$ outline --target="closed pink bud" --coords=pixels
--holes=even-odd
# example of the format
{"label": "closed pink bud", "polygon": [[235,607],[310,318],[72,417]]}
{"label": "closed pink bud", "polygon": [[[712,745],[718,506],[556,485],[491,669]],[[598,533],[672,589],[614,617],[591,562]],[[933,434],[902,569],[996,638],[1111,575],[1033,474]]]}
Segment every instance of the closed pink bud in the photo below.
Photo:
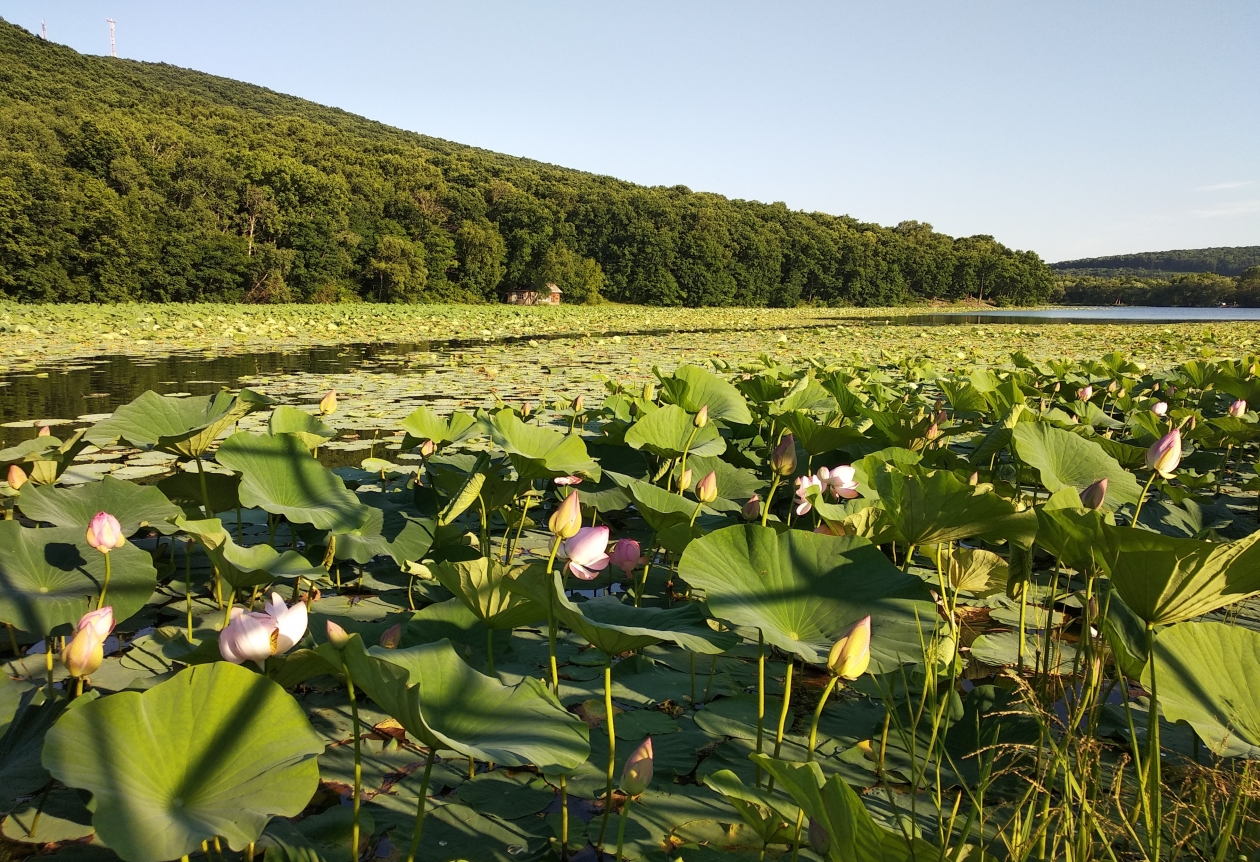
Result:
{"label": "closed pink bud", "polygon": [[1180,428],[1175,428],[1150,447],[1146,454],[1146,465],[1165,479],[1173,479],[1181,458],[1182,450]]}
{"label": "closed pink bud", "polygon": [[553,478],[553,483],[558,486],[574,486],[582,483],[582,479],[578,476],[571,475]]}
{"label": "closed pink bud", "polygon": [[870,663],[871,617],[868,615],[858,622],[843,636],[833,644],[828,657],[828,668],[835,675],[848,680],[856,680],[866,671]]}
{"label": "closed pink bud", "polygon": [[1150,408],[1152,413],[1161,417],[1165,416],[1168,412],[1169,406],[1166,402],[1161,401],[1156,403]]}
{"label": "closed pink bud", "polygon": [[44,425],[39,428],[37,436],[42,437],[51,436],[51,430],[48,425]]}
{"label": "closed pink bud", "polygon": [[577,491],[571,491],[559,507],[552,515],[549,520],[549,530],[556,536],[562,539],[568,539],[575,535],[581,527],[581,513],[579,497]]}
{"label": "closed pink bud", "polygon": [[641,560],[641,548],[638,541],[628,538],[622,538],[617,541],[610,556],[611,563],[628,575],[637,567]]}
{"label": "closed pink bud", "polygon": [[694,420],[695,427],[702,428],[706,426],[708,422],[709,414],[708,404],[702,406]]}
{"label": "closed pink bud", "polygon": [[119,522],[113,515],[103,512],[98,512],[90,521],[86,534],[86,540],[89,546],[105,554],[126,544],[126,539],[123,535]]}
{"label": "closed pink bud", "polygon": [[1247,412],[1247,401],[1240,399],[1232,403],[1228,411],[1228,415],[1235,418],[1240,418]]}
{"label": "closed pink bud", "polygon": [[747,520],[751,521],[760,517],[761,509],[761,500],[759,494],[754,494],[743,506],[741,510],[741,515]]}
{"label": "closed pink bud", "polygon": [[335,390],[331,390],[321,398],[318,407],[320,415],[329,415],[333,413],[337,410],[338,404],[337,394]]}
{"label": "closed pink bud", "polygon": [[1090,485],[1082,492],[1080,496],[1083,505],[1087,508],[1095,511],[1101,508],[1104,503],[1109,481],[1105,476]]}
{"label": "closed pink bud", "polygon": [[114,622],[112,608],[108,606],[84,615],[79,622],[75,633],[66,646],[61,658],[63,663],[72,677],[81,678],[91,675],[101,666],[104,656],[103,647],[106,639],[112,630]]}
{"label": "closed pink bud", "polygon": [[426,440],[420,446],[419,451],[422,459],[426,460],[432,457],[435,453],[437,449],[437,444],[432,440]]}
{"label": "closed pink bud", "polygon": [[718,494],[717,489],[717,480],[715,471],[711,471],[703,478],[702,478],[696,487],[696,497],[703,503],[710,503],[717,499]]}
{"label": "closed pink bud", "polygon": [[338,649],[343,649],[349,642],[350,636],[343,627],[331,620],[326,620],[326,633],[328,641],[332,646]]}
{"label": "closed pink bud", "polygon": [[620,784],[622,791],[629,796],[636,797],[642,794],[650,785],[653,775],[654,759],[652,742],[649,736],[629,757],[624,766]]}
{"label": "closed pink bud", "polygon": [[693,477],[693,471],[689,468],[681,473],[679,488],[685,490],[691,486]]}
{"label": "closed pink bud", "polygon": [[386,630],[380,637],[380,644],[383,648],[390,649],[397,649],[402,639],[403,628],[401,623],[398,623]]}
{"label": "closed pink bud", "polygon": [[7,475],[7,483],[12,490],[16,491],[26,484],[29,477],[18,465],[14,464],[9,467]]}
{"label": "closed pink bud", "polygon": [[573,411],[576,413],[582,413],[584,409],[584,396],[580,394],[575,399],[573,403]]}
{"label": "closed pink bud", "polygon": [[927,440],[932,441],[938,438],[941,432],[938,424],[934,422],[932,423],[927,430],[925,436]]}
{"label": "closed pink bud", "polygon": [[1087,385],[1077,391],[1077,399],[1083,401],[1088,401],[1093,397],[1094,391],[1092,385]]}
{"label": "closed pink bud", "polygon": [[786,477],[793,475],[797,467],[797,458],[793,434],[786,434],[773,452],[771,458],[771,468],[777,475]]}

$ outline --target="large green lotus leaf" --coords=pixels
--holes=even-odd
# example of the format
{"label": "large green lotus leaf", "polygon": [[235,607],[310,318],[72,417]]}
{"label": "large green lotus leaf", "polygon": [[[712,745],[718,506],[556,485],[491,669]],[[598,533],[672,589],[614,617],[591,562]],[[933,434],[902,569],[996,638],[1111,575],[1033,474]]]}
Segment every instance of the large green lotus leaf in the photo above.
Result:
{"label": "large green lotus leaf", "polygon": [[805,812],[806,816],[824,830],[829,839],[826,858],[832,862],[917,862],[940,857],[942,851],[917,837],[907,839],[902,832],[889,831],[876,824],[859,795],[837,774],[824,782],[822,770],[817,763],[793,763],[777,760],[764,754],[753,754],[749,756],[766,770]]}
{"label": "large green lotus leaf", "polygon": [[588,728],[580,719],[564,710],[541,681],[528,677],[517,686],[507,686],[465,665],[448,640],[401,649],[364,648],[361,637],[354,635],[340,654],[327,643],[317,649],[330,662],[344,662],[353,680],[387,713],[426,745],[451,749],[475,758],[509,766],[532,765],[570,769],[585,761],[589,754]]}
{"label": "large green lotus leaf", "polygon": [[160,395],[150,390],[115,411],[113,415],[87,430],[86,440],[98,446],[109,445],[121,439],[134,446],[144,449],[156,449],[191,458],[203,456],[223,432],[248,413],[272,403],[271,399],[247,389],[237,395],[224,391],[208,396],[175,398]]}
{"label": "large green lotus leaf", "polygon": [[708,406],[710,418],[736,424],[751,424],[753,419],[743,395],[732,384],[704,369],[689,365],[684,365],[677,368],[671,377],[664,377],[657,372],[665,399],[693,414],[698,413],[702,407]]}
{"label": "large green lotus leaf", "polygon": [[[1155,683],[1164,717],[1171,722],[1183,720],[1190,724],[1209,748],[1218,756],[1239,756],[1260,760],[1260,643],[1260,633],[1240,626],[1216,622],[1188,622],[1161,630],[1155,640]],[[1144,685],[1150,690],[1152,667],[1148,662],[1143,675]]]}
{"label": "large green lotus leaf", "polygon": [[175,532],[171,520],[183,514],[157,487],[139,485],[106,476],[99,482],[92,482],[75,488],[60,488],[52,486],[37,486],[27,490],[20,496],[19,507],[24,515],[33,520],[50,523],[59,527],[78,527],[85,531],[92,518],[99,512],[107,512],[119,520],[124,536],[132,536],[143,526],[150,526],[165,534]]}
{"label": "large green lotus leaf", "polygon": [[[239,493],[240,478],[234,474],[225,472],[208,472],[203,475],[181,470],[162,479],[156,485],[169,500],[180,505],[186,516],[201,517],[204,513],[203,504],[208,500],[210,511],[216,513],[228,512],[240,506]],[[204,479],[205,497],[202,492],[202,479]]]}
{"label": "large green lotus leaf", "polygon": [[503,409],[493,416],[493,442],[507,452],[520,477],[525,480],[572,475],[579,475],[598,481],[601,475],[600,465],[590,458],[582,438],[576,434],[566,434],[547,428],[527,424],[511,409]]}
{"label": "large green lotus leaf", "polygon": [[451,563],[446,561],[433,566],[431,570],[435,577],[491,629],[510,629],[534,623],[547,618],[547,609],[521,593],[512,591],[509,587],[513,575],[525,567],[504,565],[495,560],[479,557],[474,560]]}
{"label": "large green lotus leaf", "polygon": [[237,544],[219,519],[212,519],[191,521],[181,518],[176,521],[179,529],[192,536],[204,547],[220,577],[236,590],[268,584],[278,580],[292,580],[302,578],[312,581],[326,581],[328,573],[325,569],[313,565],[295,550],[281,552],[267,544],[244,547]]}
{"label": "large green lotus leaf", "polygon": [[1111,583],[1130,609],[1147,623],[1166,625],[1194,618],[1260,593],[1260,532],[1231,543],[1214,543],[1193,539],[1173,537],[1134,528],[1103,525],[1103,555],[1110,571]]}
{"label": "large green lotus leaf", "polygon": [[725,451],[726,445],[715,423],[707,423],[703,428],[697,428],[694,423],[694,417],[677,405],[668,405],[646,413],[625,433],[625,443],[633,449],[645,449],[663,458],[680,458],[684,451],[698,455],[718,455]]}
{"label": "large green lotus leaf", "polygon": [[1068,566],[1080,571],[1099,568],[1102,561],[1102,530],[1104,519],[1102,513],[1083,507],[1075,487],[1067,486],[1055,492],[1045,504],[1036,509],[1038,528],[1036,543]]}
{"label": "large green lotus leaf", "polygon": [[944,470],[926,471],[916,465],[898,469],[875,470],[870,479],[889,518],[902,542],[917,546],[951,542],[974,537],[983,537],[991,540],[1006,539],[1023,548],[1030,548],[1037,529],[1036,515],[1033,511],[1017,512],[1013,503],[996,494],[965,483],[952,473]]}
{"label": "large green lotus leaf", "polygon": [[646,482],[627,476],[609,473],[615,481],[629,492],[639,513],[648,524],[658,535],[679,528],[690,538],[702,535],[704,531],[693,523],[698,509],[704,509],[700,503]]}
{"label": "large green lotus leaf", "polygon": [[430,440],[439,445],[452,442],[457,442],[478,435],[483,430],[477,419],[470,414],[458,412],[453,414],[447,419],[443,419],[427,407],[421,406],[406,417],[401,424],[406,435],[402,446],[404,450],[413,448],[426,440]]}
{"label": "large green lotus leaf", "polygon": [[27,688],[19,697],[17,707],[0,739],[0,808],[8,810],[15,798],[33,793],[49,781],[49,774],[39,759],[47,732],[67,708],[80,708],[98,696],[96,692],[68,701],[60,697],[46,701],[43,688]]}
{"label": "large green lotus leaf", "polygon": [[216,457],[219,463],[241,474],[240,499],[243,506],[261,508],[273,514],[282,515],[293,523],[308,523],[319,529],[337,532],[350,532],[363,527],[371,512],[335,473],[315,460],[297,438],[291,435],[262,435],[240,432],[229,437],[221,444]]}
{"label": "large green lotus leaf", "polygon": [[408,511],[403,498],[411,499],[411,494],[372,492],[358,495],[358,500],[368,507],[368,516],[362,526],[350,532],[337,533],[336,552],[337,559],[348,559],[364,565],[376,556],[389,556],[400,566],[421,560],[433,545],[437,526],[432,520],[418,517]]}
{"label": "large green lotus leaf", "polygon": [[1125,504],[1136,504],[1141,492],[1136,477],[1122,468],[1116,460],[1105,453],[1099,445],[1078,435],[1042,422],[1020,422],[1011,430],[1012,442],[1020,459],[1038,471],[1042,484],[1052,493],[1069,486],[1081,491],[1100,479],[1108,478],[1108,487],[1104,505],[1109,508],[1118,508]]}
{"label": "large green lotus leaf", "polygon": [[615,655],[666,641],[697,653],[714,654],[728,650],[739,641],[733,633],[716,631],[709,626],[706,614],[698,603],[691,602],[671,608],[647,607],[636,608],[615,596],[605,595],[579,604],[571,601],[564,592],[562,573],[558,570],[551,575],[552,597],[547,595],[548,575],[540,566],[516,573],[509,587],[529,597],[538,605],[545,608],[551,599],[557,620],[607,655]]}
{"label": "large green lotus leaf", "polygon": [[[731,501],[744,501],[765,490],[767,481],[750,469],[734,466],[719,457],[705,456],[688,456],[687,466],[692,472],[692,484],[688,490],[694,492],[695,485],[710,472],[714,472],[717,485],[718,500]],[[678,465],[674,468],[672,475],[678,477]],[[715,500],[714,508],[722,504]]]}
{"label": "large green lotus leaf", "polygon": [[792,432],[797,443],[810,455],[815,456],[857,444],[870,442],[853,427],[837,427],[821,424],[804,412],[789,412],[779,417],[778,421]]}
{"label": "large green lotus leaf", "polygon": [[6,468],[12,464],[21,464],[29,475],[32,486],[54,483],[89,443],[85,438],[86,429],[80,429],[64,441],[52,435],[29,439],[9,448],[0,451],[0,468]]}
{"label": "large green lotus leaf", "polygon": [[[25,529],[16,521],[0,521],[0,620],[35,634],[50,634],[57,626],[76,624],[83,614],[94,607],[105,576],[105,556],[86,544],[86,528]],[[125,621],[145,605],[156,587],[157,573],[147,552],[128,543],[110,552],[111,576],[106,599],[118,621]]]}
{"label": "large green lotus leaf", "polygon": [[92,792],[93,823],[100,838],[126,862],[164,862],[195,852],[203,841],[221,835],[237,852],[258,839],[272,816],[294,816],[304,809],[318,786],[317,757],[325,748],[298,703],[274,682],[243,667],[224,662],[190,667],[143,693],[124,691],[67,712],[48,733],[43,752],[43,765],[62,783]]}
{"label": "large green lotus leaf", "polygon": [[833,642],[868,613],[872,618],[872,672],[887,672],[904,663],[919,662],[936,620],[936,609],[922,580],[898,570],[876,546],[862,538],[829,536],[797,530],[780,533],[771,528],[752,524],[728,527],[691,542],[679,563],[679,574],[689,584],[704,591],[708,607],[715,617],[762,631],[767,642],[815,664],[824,661]]}
{"label": "large green lotus leaf", "polygon": [[318,418],[318,417],[292,406],[281,405],[274,408],[268,422],[268,433],[272,435],[291,434],[299,438],[308,449],[312,449],[335,437],[337,432]]}

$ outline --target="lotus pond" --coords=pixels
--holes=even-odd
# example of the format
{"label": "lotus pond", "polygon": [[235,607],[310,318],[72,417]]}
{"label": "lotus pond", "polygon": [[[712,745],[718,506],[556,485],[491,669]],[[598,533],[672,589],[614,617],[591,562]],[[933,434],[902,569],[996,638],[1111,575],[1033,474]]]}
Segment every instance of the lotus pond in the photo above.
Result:
{"label": "lotus pond", "polygon": [[455,345],[434,342],[228,357],[244,367],[149,355],[88,387],[110,360],[83,360],[82,346],[26,357],[4,377],[0,499],[0,648],[10,652],[0,684],[0,826],[10,857],[236,860],[793,859],[1240,859],[1254,852],[1260,829],[1253,759],[1260,755],[1260,478],[1256,470],[1260,376],[1253,325],[912,327],[781,319],[683,336],[631,330]]}

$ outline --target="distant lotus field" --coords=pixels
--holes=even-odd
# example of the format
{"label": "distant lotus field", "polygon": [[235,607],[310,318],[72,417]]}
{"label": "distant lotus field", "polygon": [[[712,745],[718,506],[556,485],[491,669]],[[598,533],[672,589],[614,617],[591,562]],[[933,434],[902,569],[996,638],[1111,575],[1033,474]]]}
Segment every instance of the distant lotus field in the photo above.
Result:
{"label": "distant lotus field", "polygon": [[[4,853],[81,861],[620,860],[1233,860],[1251,857],[1260,837],[1260,563],[1260,367],[1253,326],[923,328],[761,318],[716,311],[705,332],[679,341],[636,323],[590,333],[523,331],[515,344],[414,352],[386,373],[266,376],[203,395],[152,391],[88,418],[32,416],[0,431],[0,623],[0,806]],[[83,319],[43,360],[82,354]]]}

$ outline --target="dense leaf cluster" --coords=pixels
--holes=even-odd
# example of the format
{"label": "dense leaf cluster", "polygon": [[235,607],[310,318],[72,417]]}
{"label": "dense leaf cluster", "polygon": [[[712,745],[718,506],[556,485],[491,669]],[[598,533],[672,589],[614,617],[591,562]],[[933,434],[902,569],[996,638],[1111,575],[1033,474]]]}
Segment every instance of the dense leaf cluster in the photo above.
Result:
{"label": "dense leaf cluster", "polygon": [[1260,246],[1246,246],[1160,251],[1063,261],[1051,264],[1053,269],[1079,275],[1105,276],[1110,275],[1145,275],[1155,277],[1172,273],[1196,273],[1209,272],[1227,276],[1239,276],[1246,268],[1260,266]]}
{"label": "dense leaf cluster", "polygon": [[260,88],[169,66],[85,56],[0,21],[0,25],[0,297],[30,301],[397,301],[495,301],[503,289],[558,283],[570,303],[599,300],[666,305],[891,305],[918,298],[978,298],[1005,303],[1043,302],[1052,289],[1051,272],[1034,252],[1014,252],[987,235],[953,239],[915,221],[887,228],[843,216],[790,211],[785,205],[733,200],[680,187],[649,188],[402,131]]}

